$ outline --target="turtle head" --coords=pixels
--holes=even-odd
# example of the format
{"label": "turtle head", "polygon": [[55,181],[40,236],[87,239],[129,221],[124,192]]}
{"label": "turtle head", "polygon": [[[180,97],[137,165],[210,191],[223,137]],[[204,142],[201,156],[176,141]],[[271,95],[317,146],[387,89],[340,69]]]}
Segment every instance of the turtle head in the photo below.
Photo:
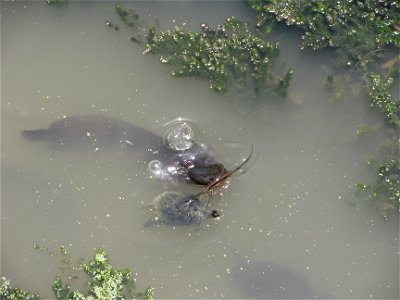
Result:
{"label": "turtle head", "polygon": [[210,218],[216,218],[220,217],[220,213],[216,210],[212,210],[209,215]]}

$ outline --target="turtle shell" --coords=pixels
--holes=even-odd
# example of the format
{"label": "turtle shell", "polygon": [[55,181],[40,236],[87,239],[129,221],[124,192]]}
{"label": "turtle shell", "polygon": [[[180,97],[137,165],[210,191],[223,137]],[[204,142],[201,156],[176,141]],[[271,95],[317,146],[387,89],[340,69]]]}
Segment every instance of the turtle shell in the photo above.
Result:
{"label": "turtle shell", "polygon": [[199,225],[204,218],[210,216],[210,211],[207,210],[207,201],[201,200],[199,196],[190,194],[186,194],[176,191],[166,191],[155,198],[153,205],[154,218],[148,221],[147,225],[157,222],[169,225],[184,225],[197,224]]}

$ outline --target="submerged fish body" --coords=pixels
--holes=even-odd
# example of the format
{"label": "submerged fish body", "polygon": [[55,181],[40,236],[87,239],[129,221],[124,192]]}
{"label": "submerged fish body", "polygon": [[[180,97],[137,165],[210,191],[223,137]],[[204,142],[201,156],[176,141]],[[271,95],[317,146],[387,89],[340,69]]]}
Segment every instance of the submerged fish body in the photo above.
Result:
{"label": "submerged fish body", "polygon": [[169,149],[162,149],[163,143],[162,139],[156,135],[142,128],[135,126],[128,122],[98,115],[92,116],[71,116],[55,121],[49,125],[48,129],[23,130],[21,135],[30,140],[39,140],[48,142],[50,146],[56,148],[60,147],[67,148],[82,145],[102,146],[123,143],[131,146],[135,148],[145,149],[150,152],[158,149],[167,150]]}
{"label": "submerged fish body", "polygon": [[232,277],[233,281],[243,292],[245,297],[255,299],[316,299],[314,298],[324,299],[331,298],[326,294],[322,293],[318,290],[314,289],[312,282],[308,279],[306,275],[294,269],[287,265],[274,262],[252,260],[240,258],[240,261],[233,266],[232,271]]}
{"label": "submerged fish body", "polygon": [[22,134],[26,139],[31,140],[44,141],[48,142],[51,148],[70,148],[76,146],[85,145],[97,149],[102,149],[117,145],[127,149],[131,149],[138,153],[142,154],[144,162],[148,163],[153,160],[159,160],[167,168],[176,170],[171,175],[174,180],[191,182],[201,185],[208,185],[213,179],[223,175],[226,171],[223,165],[217,162],[213,156],[208,153],[203,147],[195,143],[191,148],[184,151],[176,151],[166,146],[161,137],[149,131],[125,121],[98,115],[93,116],[71,116],[55,121],[46,129],[23,130]]}

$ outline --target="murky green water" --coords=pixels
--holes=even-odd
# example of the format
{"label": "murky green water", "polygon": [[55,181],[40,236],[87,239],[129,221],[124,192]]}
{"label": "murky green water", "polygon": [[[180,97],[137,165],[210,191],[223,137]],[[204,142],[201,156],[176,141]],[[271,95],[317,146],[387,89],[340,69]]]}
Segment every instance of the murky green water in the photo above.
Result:
{"label": "murky green water", "polygon": [[[236,94],[220,95],[208,89],[206,81],[171,78],[156,56],[143,56],[141,47],[129,41],[129,30],[121,26],[119,33],[106,27],[105,20],[118,21],[113,2],[71,2],[61,6],[49,6],[42,2],[6,2],[1,2],[1,73],[2,77],[1,112],[2,127],[1,252],[1,275],[9,277],[20,288],[39,291],[45,297],[51,297],[50,285],[58,269],[57,260],[32,249],[35,242],[55,250],[61,244],[65,244],[75,257],[91,257],[94,248],[104,247],[116,267],[129,267],[137,276],[139,289],[152,284],[157,298],[212,298],[289,297],[296,295],[305,298],[399,298],[399,229],[397,216],[386,222],[374,207],[359,200],[357,209],[351,205],[354,183],[372,178],[364,161],[374,152],[376,141],[360,141],[355,134],[357,125],[366,124],[377,128],[377,142],[384,137],[379,117],[371,113],[362,95],[349,94],[340,101],[331,101],[323,85],[331,58],[329,53],[317,54],[298,51],[298,35],[283,32],[274,37],[282,42],[281,60],[296,70],[287,99],[281,104],[262,99],[244,101]],[[254,145],[256,155],[248,167],[246,176],[232,178],[230,186],[213,205],[223,213],[220,220],[207,220],[199,231],[191,227],[142,227],[150,215],[146,207],[157,195],[169,188],[150,177],[147,168],[137,155],[115,148],[92,152],[85,149],[53,149],[45,143],[23,140],[20,130],[47,127],[51,122],[64,116],[100,114],[125,120],[162,136],[165,124],[180,117],[189,120],[199,127],[203,139],[216,148],[232,141]],[[135,3],[136,10],[150,21],[158,19],[162,29],[186,22],[187,28],[196,29],[202,21],[215,26],[231,15],[243,20],[252,20],[253,14],[242,2],[151,1]]]}

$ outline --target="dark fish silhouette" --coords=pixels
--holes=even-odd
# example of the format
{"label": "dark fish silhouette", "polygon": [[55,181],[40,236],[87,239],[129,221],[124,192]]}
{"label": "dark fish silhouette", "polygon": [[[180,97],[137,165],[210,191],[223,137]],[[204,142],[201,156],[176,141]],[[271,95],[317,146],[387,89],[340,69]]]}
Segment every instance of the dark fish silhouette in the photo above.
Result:
{"label": "dark fish silhouette", "polygon": [[222,176],[227,173],[226,168],[200,146],[195,144],[188,150],[177,152],[165,145],[162,138],[151,132],[125,121],[98,115],[92,116],[71,116],[55,121],[46,129],[23,130],[22,135],[29,140],[47,141],[52,148],[68,148],[79,145],[88,145],[96,149],[100,149],[111,146],[119,145],[144,155],[144,161],[158,160],[162,162],[164,166],[172,166],[177,169],[175,175],[177,180],[187,181],[201,185],[210,185],[214,179]]}
{"label": "dark fish silhouette", "polygon": [[247,260],[240,258],[238,263],[236,263],[232,269],[232,277],[234,284],[241,288],[247,298],[258,299],[301,299],[330,298],[325,295],[322,295],[317,291],[312,288],[311,283],[305,275],[293,269],[286,265],[273,262],[252,260]]}
{"label": "dark fish silhouette", "polygon": [[23,130],[21,135],[30,140],[36,140],[47,141],[51,147],[70,147],[87,144],[93,146],[102,146],[112,144],[116,145],[120,143],[125,144],[132,147],[150,151],[156,151],[156,149],[161,149],[164,151],[169,151],[165,146],[163,149],[163,142],[161,138],[154,134],[142,128],[135,126],[128,122],[99,115],[93,116],[71,116],[55,121],[46,129]]}

